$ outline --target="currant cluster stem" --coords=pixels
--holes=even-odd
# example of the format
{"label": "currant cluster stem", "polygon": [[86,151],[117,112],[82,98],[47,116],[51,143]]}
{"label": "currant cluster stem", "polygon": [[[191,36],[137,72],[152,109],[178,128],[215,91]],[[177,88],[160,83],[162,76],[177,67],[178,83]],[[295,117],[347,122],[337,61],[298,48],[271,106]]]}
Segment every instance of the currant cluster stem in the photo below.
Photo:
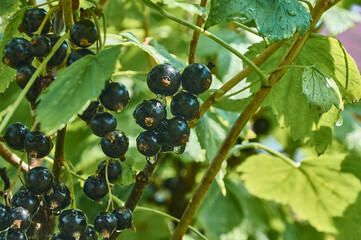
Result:
{"label": "currant cluster stem", "polygon": [[21,160],[16,154],[11,151],[1,142],[0,143],[0,155],[5,161],[9,163],[13,166],[17,168],[21,165],[21,170],[24,174],[25,173],[28,171],[28,164],[25,163],[21,161]]}
{"label": "currant cluster stem", "polygon": [[64,145],[66,129],[66,125],[63,129],[59,130],[58,129],[57,135],[55,148],[55,152],[53,166],[54,181],[59,181],[61,169],[62,165],[63,167],[64,157]]}
{"label": "currant cluster stem", "polygon": [[73,16],[72,4],[72,0],[63,0],[62,3],[62,7],[64,19],[64,22],[66,27],[66,31],[68,32],[74,23]]}

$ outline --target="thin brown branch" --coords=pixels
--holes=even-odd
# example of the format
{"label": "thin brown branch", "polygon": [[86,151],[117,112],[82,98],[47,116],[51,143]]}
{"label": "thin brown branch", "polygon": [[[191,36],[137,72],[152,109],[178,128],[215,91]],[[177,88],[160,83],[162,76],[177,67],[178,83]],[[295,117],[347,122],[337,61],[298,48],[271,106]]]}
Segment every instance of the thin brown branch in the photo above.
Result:
{"label": "thin brown branch", "polygon": [[59,130],[58,129],[57,135],[56,142],[54,159],[53,168],[54,179],[55,181],[59,181],[60,173],[62,165],[63,167],[64,157],[64,150],[63,152],[64,147],[64,143],[66,130],[66,125],[63,129]]}
{"label": "thin brown branch", "polygon": [[[0,142],[0,155],[5,161],[9,163],[13,166],[17,168],[18,168],[19,164],[21,160],[20,158],[6,147],[4,143]],[[21,167],[21,171],[24,173],[26,173],[28,170],[28,164],[27,164],[23,162]]]}
{"label": "thin brown branch", "polygon": [[[191,64],[195,62],[195,54],[199,39],[200,33],[194,30],[192,38],[190,42],[190,45],[188,57],[188,64]],[[198,15],[197,17],[196,24],[199,28],[200,27],[204,24],[205,20],[205,16]],[[206,7],[207,3],[207,0],[201,0],[200,5],[202,7]]]}

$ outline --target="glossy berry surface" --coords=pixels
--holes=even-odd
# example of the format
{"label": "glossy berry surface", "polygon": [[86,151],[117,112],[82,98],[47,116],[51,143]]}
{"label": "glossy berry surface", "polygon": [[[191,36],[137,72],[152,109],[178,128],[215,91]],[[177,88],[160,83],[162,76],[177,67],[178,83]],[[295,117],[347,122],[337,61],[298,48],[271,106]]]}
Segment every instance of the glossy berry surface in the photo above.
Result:
{"label": "glossy berry surface", "polygon": [[47,156],[50,152],[53,146],[51,139],[41,132],[39,131],[33,131],[26,134],[24,144],[25,149],[30,156],[36,158],[41,158]]}
{"label": "glossy berry surface", "polygon": [[[41,24],[47,13],[46,10],[39,8],[30,8],[25,14],[22,21],[22,25],[21,27],[24,32],[30,37],[34,35],[32,34],[37,31]],[[42,34],[46,34],[49,32],[50,28],[50,23],[48,20],[41,33]]]}
{"label": "glossy berry surface", "polygon": [[90,123],[91,119],[98,113],[103,112],[103,106],[98,102],[100,101],[92,101],[81,115],[78,115],[82,120],[88,123]]}
{"label": "glossy berry surface", "polygon": [[109,110],[119,112],[127,105],[130,99],[128,90],[127,89],[123,84],[116,82],[113,82],[106,84],[105,88],[100,95],[99,98],[104,107]]}
{"label": "glossy berry surface", "polygon": [[6,130],[4,135],[4,139],[8,146],[12,149],[22,151],[24,150],[24,146],[25,136],[29,133],[29,129],[23,124],[19,122],[16,122],[16,123],[9,125]]}
{"label": "glossy berry surface", "polygon": [[137,146],[138,151],[142,154],[148,157],[153,156],[154,156],[160,152],[161,148],[160,140],[158,135],[151,131],[147,131],[140,133],[136,140]]}
{"label": "glossy berry surface", "polygon": [[52,189],[48,194],[44,195],[44,202],[47,207],[53,211],[59,211],[69,206],[71,200],[69,188],[63,183],[59,182],[54,182],[52,186]]}
{"label": "glossy berry surface", "polygon": [[98,236],[96,231],[94,227],[90,225],[89,224],[85,232],[85,233],[82,234],[79,240],[97,240],[98,238]]}
{"label": "glossy berry surface", "polygon": [[30,42],[31,44],[31,51],[34,57],[45,57],[50,53],[52,45],[51,46],[51,42],[49,38],[43,35],[34,35],[31,40]]}
{"label": "glossy berry surface", "polygon": [[32,86],[31,86],[29,90],[26,94],[25,96],[26,98],[31,104],[35,104],[38,97],[40,93],[40,92],[37,87],[37,83],[35,81]]}
{"label": "glossy berry surface", "polygon": [[147,130],[152,130],[157,128],[160,123],[166,119],[166,115],[167,115],[165,106],[162,103],[155,99],[150,99],[152,100],[145,100],[137,106],[134,112],[133,111],[133,116],[135,119],[137,124],[143,128]]}
{"label": "glossy berry surface", "polygon": [[107,195],[108,191],[108,187],[106,182],[104,179],[98,178],[94,176],[89,176],[84,183],[83,190],[86,196],[93,200],[98,201],[102,199],[103,197]]}
{"label": "glossy berry surface", "polygon": [[34,215],[38,210],[40,205],[40,201],[39,199],[33,192],[26,189],[19,189],[14,195],[11,201],[12,208],[13,207],[22,207],[28,210],[31,215]]}
{"label": "glossy berry surface", "polygon": [[21,230],[17,229],[16,229],[11,228],[7,231],[5,239],[8,240],[27,240],[27,236],[25,232]]}
{"label": "glossy berry surface", "polygon": [[182,117],[186,120],[189,121],[194,119],[198,119],[200,116],[199,107],[199,103],[196,96],[188,92],[181,92],[177,94],[172,98],[171,105],[170,104],[172,114],[175,116]]}
{"label": "glossy berry surface", "polygon": [[109,134],[101,139],[101,147],[105,155],[112,158],[124,158],[124,156],[128,149],[129,145],[129,140],[126,135],[122,131],[118,130]]}
{"label": "glossy berry surface", "polygon": [[[55,67],[61,65],[65,60],[67,56],[68,46],[68,44],[64,41],[57,50],[51,58],[47,64],[48,67]],[[54,35],[50,35],[49,38],[51,42],[51,47],[53,48],[56,43],[60,38],[60,37]]]}
{"label": "glossy berry surface", "polygon": [[115,117],[111,114],[107,112],[103,112],[101,113],[97,113],[92,119],[90,123],[90,125],[92,132],[96,135],[100,137],[104,137],[111,132],[115,130],[117,125],[117,121]]}
{"label": "glossy berry surface", "polygon": [[9,207],[0,203],[0,231],[2,231],[6,229],[10,226],[10,218],[9,220],[11,210],[10,209]]}
{"label": "glossy berry surface", "polygon": [[38,167],[33,168],[28,172],[27,183],[28,189],[32,191],[37,194],[44,194],[48,192],[52,187],[53,181],[53,176],[49,169],[45,167],[40,166]]}
{"label": "glossy berry surface", "polygon": [[69,210],[64,210],[60,215],[58,221],[58,225],[60,232],[69,238],[74,238],[79,239],[80,237],[85,231],[87,227],[87,218],[83,211],[76,209],[67,209]]}
{"label": "glossy berry surface", "polygon": [[30,212],[26,209],[22,207],[15,207],[17,208],[12,208],[9,216],[10,226],[13,228],[17,228],[21,230],[25,230],[26,229],[30,226],[31,220],[31,216]]}
{"label": "glossy berry surface", "polygon": [[[118,160],[112,159],[110,159],[108,165],[108,181],[112,183],[114,183],[120,176],[122,172],[122,168]],[[98,177],[104,179],[105,179],[106,175],[106,160],[105,160],[99,164],[97,172],[98,172]]]}
{"label": "glossy berry surface", "polygon": [[196,95],[198,95],[208,90],[211,85],[212,81],[212,76],[211,72],[208,68],[208,67],[202,64],[197,63],[193,63],[185,68],[182,74],[182,85],[183,89]]}
{"label": "glossy berry surface", "polygon": [[97,30],[94,24],[91,20],[85,19],[77,22],[71,27],[70,32],[70,38],[71,42],[79,47],[88,47],[92,45],[92,44],[96,42],[98,35]]}
{"label": "glossy berry surface", "polygon": [[169,144],[175,146],[180,146],[183,144],[188,142],[190,133],[190,129],[186,121],[182,118],[178,117],[173,118],[165,121],[161,124],[160,129],[161,141],[164,143]]}
{"label": "glossy berry surface", "polygon": [[156,94],[158,94],[166,96],[170,96],[175,94],[178,90],[180,86],[181,82],[181,76],[179,72],[176,68],[169,64],[161,64],[156,66],[148,73],[147,80],[147,84],[150,91]]}
{"label": "glossy berry surface", "polygon": [[33,56],[31,52],[31,46],[30,42],[25,39],[21,38],[13,38],[5,44],[3,52],[3,56],[2,60],[5,65],[15,69],[17,69],[22,66],[27,65],[31,65],[32,59],[33,61]]}
{"label": "glossy berry surface", "polygon": [[18,85],[21,89],[23,89],[29,81],[33,74],[35,73],[36,69],[36,68],[31,65],[27,65],[20,67],[17,72],[15,76],[15,79]]}
{"label": "glossy berry surface", "polygon": [[113,213],[105,212],[100,212],[96,217],[94,222],[94,226],[95,230],[103,235],[103,239],[108,239],[112,233],[116,230],[117,224],[117,219]]}
{"label": "glossy berry surface", "polygon": [[119,207],[115,209],[114,209],[112,213],[114,214],[117,219],[117,230],[121,230],[126,229],[131,227],[132,223],[132,212],[129,208],[125,207]]}
{"label": "glossy berry surface", "polygon": [[67,59],[66,64],[66,66],[69,66],[74,62],[85,56],[90,55],[95,55],[95,54],[92,50],[86,49],[78,49],[72,52],[71,52]]}
{"label": "glossy berry surface", "polygon": [[50,240],[67,240],[70,238],[68,238],[64,235],[61,233],[58,233],[54,234]]}

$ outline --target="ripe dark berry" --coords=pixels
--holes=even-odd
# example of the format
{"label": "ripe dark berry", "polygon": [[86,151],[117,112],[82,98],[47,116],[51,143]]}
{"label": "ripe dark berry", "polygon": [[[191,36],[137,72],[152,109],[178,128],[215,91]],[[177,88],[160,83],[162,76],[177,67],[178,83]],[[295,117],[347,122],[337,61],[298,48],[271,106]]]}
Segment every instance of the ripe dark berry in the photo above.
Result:
{"label": "ripe dark berry", "polygon": [[33,131],[26,134],[24,143],[25,149],[30,156],[31,157],[37,158],[41,158],[47,156],[50,152],[53,146],[51,139],[41,132],[39,131]]}
{"label": "ripe dark berry", "polygon": [[148,157],[154,156],[160,152],[161,148],[160,140],[158,135],[151,131],[146,131],[141,133],[140,133],[136,140],[137,146],[138,151],[142,154]]}
{"label": "ripe dark berry", "polygon": [[112,111],[116,111],[118,113],[127,105],[130,99],[129,97],[129,93],[127,89],[123,84],[116,82],[113,82],[106,84],[106,86],[99,97],[101,102],[105,108]]}
{"label": "ripe dark berry", "polygon": [[174,146],[170,144],[164,143],[161,145],[161,149],[160,152],[169,152],[174,150]]}
{"label": "ripe dark berry", "polygon": [[180,86],[181,82],[181,76],[179,72],[176,68],[169,64],[162,64],[155,66],[148,74],[147,79],[147,83],[148,87],[153,93],[168,96],[174,95],[178,90]]}
{"label": "ripe dark berry", "polygon": [[90,123],[91,120],[97,113],[102,112],[103,112],[103,108],[99,101],[92,101],[81,115],[78,115],[82,120],[88,123]]}
{"label": "ripe dark berry", "polygon": [[122,131],[118,130],[114,131],[101,139],[101,147],[105,155],[111,158],[117,158],[124,159],[124,156],[128,149],[129,145],[129,140],[126,135]]}
{"label": "ripe dark berry", "polygon": [[19,122],[17,122],[8,126],[5,132],[4,139],[8,146],[12,149],[22,151],[24,150],[24,145],[25,137],[29,131],[29,129],[23,124]]}
{"label": "ripe dark berry", "polygon": [[59,222],[58,226],[61,233],[67,237],[68,238],[72,238],[79,239],[80,237],[85,231],[87,227],[87,218],[83,211],[75,209],[69,209],[64,211],[60,214],[58,221],[60,221]]}
{"label": "ripe dark berry", "polygon": [[[38,8],[30,8],[25,14],[22,21],[22,29],[30,38],[33,34],[33,33],[37,31],[41,24],[47,13],[44,9]],[[50,28],[50,23],[48,20],[41,33],[42,34],[46,34],[49,32]]]}
{"label": "ripe dark berry", "polygon": [[66,64],[67,67],[71,65],[74,62],[83,57],[87,55],[94,55],[96,54],[92,51],[88,49],[78,49],[72,52],[71,52],[67,59]]}
{"label": "ripe dark berry", "polygon": [[94,223],[94,227],[96,231],[102,234],[104,240],[105,239],[109,239],[110,235],[116,230],[117,224],[117,219],[113,213],[105,212],[100,212],[96,217]]}
{"label": "ripe dark berry", "polygon": [[212,81],[212,76],[211,72],[205,65],[197,63],[193,63],[185,68],[182,74],[182,88],[196,95],[198,95],[208,90],[211,85]]}
{"label": "ripe dark berry", "polygon": [[44,194],[48,192],[52,187],[53,181],[53,176],[51,172],[47,168],[40,166],[32,169],[28,172],[27,183],[28,189],[32,191],[37,194]]}
{"label": "ripe dark berry", "polygon": [[52,188],[52,189],[48,194],[44,195],[44,202],[46,206],[50,209],[54,211],[59,211],[66,208],[68,206],[69,206],[71,200],[70,195],[70,191],[68,187],[63,183],[59,182],[54,182]]}
{"label": "ripe dark berry", "polygon": [[30,212],[26,209],[22,207],[18,207],[11,209],[11,211],[9,216],[10,226],[13,228],[17,228],[21,230],[25,230],[26,229],[30,226],[31,220],[31,216]]}
{"label": "ripe dark berry", "polygon": [[270,121],[267,119],[263,117],[256,119],[253,124],[252,128],[254,132],[258,135],[267,134],[268,131],[270,127]]}
{"label": "ripe dark berry", "polygon": [[85,232],[85,233],[82,234],[79,240],[97,240],[98,238],[98,236],[96,231],[94,227],[90,225],[89,224]]}
{"label": "ripe dark berry", "polygon": [[180,146],[188,142],[190,133],[190,129],[186,121],[182,118],[178,117],[174,117],[174,118],[167,120],[163,122],[162,123],[160,127],[160,133],[162,142],[168,144],[175,146]]}
{"label": "ripe dark berry", "polygon": [[77,22],[71,27],[70,32],[70,38],[71,42],[79,47],[88,47],[95,43],[98,37],[97,29],[92,21],[87,19],[85,19]]}
{"label": "ripe dark berry", "polygon": [[[108,165],[108,181],[112,183],[114,183],[120,176],[122,172],[122,168],[118,160],[112,159],[110,159]],[[106,160],[105,160],[99,164],[97,172],[98,172],[98,177],[104,179],[105,179],[106,175]]]}
{"label": "ripe dark berry", "polygon": [[137,106],[134,112],[133,111],[133,116],[135,119],[137,124],[141,126],[143,128],[147,130],[152,130],[157,128],[160,123],[166,119],[166,115],[167,115],[165,106],[160,102],[158,100],[152,99],[150,100],[145,100]]}
{"label": "ripe dark berry", "polygon": [[31,215],[33,216],[38,210],[40,205],[40,201],[38,197],[33,192],[26,189],[19,189],[14,195],[11,201],[12,208],[13,207],[22,207],[28,210]]}
{"label": "ripe dark berry", "polygon": [[0,203],[0,231],[4,231],[6,229],[10,226],[10,218],[9,220],[11,210],[10,209],[9,207]]}
{"label": "ripe dark berry", "polygon": [[21,89],[25,88],[26,84],[27,84],[34,73],[35,73],[36,69],[36,68],[31,65],[27,65],[19,68],[15,76],[15,79],[18,85]]}
{"label": "ripe dark berry", "polygon": [[196,96],[188,92],[180,92],[174,96],[171,102],[171,111],[174,116],[182,117],[186,120],[189,121],[194,119],[198,119],[200,116],[199,107],[199,103]]}
{"label": "ripe dark berry", "polygon": [[103,112],[101,113],[97,113],[92,119],[90,123],[91,129],[94,134],[100,137],[104,137],[111,132],[115,130],[117,125],[117,121],[115,117],[111,114],[107,112]]}
{"label": "ripe dark berry", "polygon": [[115,209],[114,209],[112,213],[114,214],[117,219],[117,230],[121,230],[126,229],[131,227],[132,223],[132,212],[129,208],[125,207],[119,207]]}
{"label": "ripe dark berry", "polygon": [[[51,58],[47,64],[48,67],[54,67],[58,66],[62,64],[66,58],[68,49],[68,44],[64,41],[57,50]],[[48,36],[51,42],[51,47],[53,48],[56,43],[60,38],[60,37],[53,35],[49,35],[51,36]]]}
{"label": "ripe dark berry", "polygon": [[8,240],[27,240],[27,236],[26,233],[21,230],[17,229],[9,228],[6,234],[6,235],[5,239]]}
{"label": "ripe dark berry", "polygon": [[32,59],[33,61],[33,56],[31,52],[31,47],[30,42],[25,39],[21,38],[13,38],[5,44],[3,52],[3,56],[2,60],[5,65],[13,68],[16,69],[22,66],[27,65],[31,65]]}
{"label": "ripe dark berry", "polygon": [[108,191],[108,187],[106,182],[104,179],[98,178],[94,176],[89,176],[84,183],[83,190],[86,196],[93,200],[98,201],[102,199],[103,197],[107,195]]}
{"label": "ripe dark berry", "polygon": [[68,238],[64,235],[61,233],[57,233],[55,234],[54,234],[50,240],[68,240]]}
{"label": "ripe dark berry", "polygon": [[31,44],[31,51],[34,57],[45,57],[50,53],[52,45],[51,46],[51,42],[49,38],[43,35],[34,35],[31,40],[30,42]]}
{"label": "ripe dark berry", "polygon": [[55,77],[51,75],[47,75],[42,77],[41,77],[37,79],[38,80],[34,83],[36,83],[36,87],[39,93],[45,90],[55,79]]}
{"label": "ripe dark berry", "polygon": [[35,104],[38,97],[40,93],[40,92],[37,87],[37,83],[35,81],[32,86],[31,86],[29,90],[26,94],[25,96],[26,98],[31,104]]}

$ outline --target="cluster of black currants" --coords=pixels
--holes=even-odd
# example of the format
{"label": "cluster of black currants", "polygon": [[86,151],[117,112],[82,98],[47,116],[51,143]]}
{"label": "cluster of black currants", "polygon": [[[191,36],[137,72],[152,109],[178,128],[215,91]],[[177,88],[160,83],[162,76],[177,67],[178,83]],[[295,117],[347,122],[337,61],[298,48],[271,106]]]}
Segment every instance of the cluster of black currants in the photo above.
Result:
{"label": "cluster of black currants", "polygon": [[[187,142],[189,141],[190,129],[187,122],[196,119],[200,117],[198,95],[208,90],[212,82],[212,74],[206,65],[195,63],[186,67],[181,74],[175,67],[169,64],[161,64],[156,66],[148,73],[147,80],[148,88],[154,93],[163,97],[173,96],[170,106],[170,110],[174,117],[167,120],[166,104],[155,99],[145,100],[136,107],[133,115],[138,125],[147,130],[140,133],[136,140],[138,151],[147,157],[154,156],[160,152],[174,151],[180,154],[184,152]],[[183,89],[179,91],[181,84]]]}

